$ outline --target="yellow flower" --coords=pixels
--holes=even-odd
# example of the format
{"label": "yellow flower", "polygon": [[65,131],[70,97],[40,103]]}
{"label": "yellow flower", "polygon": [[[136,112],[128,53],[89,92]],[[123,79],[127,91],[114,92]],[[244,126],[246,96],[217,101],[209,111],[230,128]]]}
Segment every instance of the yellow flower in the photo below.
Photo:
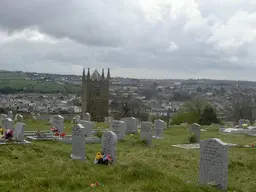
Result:
{"label": "yellow flower", "polygon": [[97,161],[98,160],[102,158],[102,156],[101,152],[97,152],[96,157]]}
{"label": "yellow flower", "polygon": [[1,128],[0,129],[0,133],[6,132],[5,131],[5,129]]}

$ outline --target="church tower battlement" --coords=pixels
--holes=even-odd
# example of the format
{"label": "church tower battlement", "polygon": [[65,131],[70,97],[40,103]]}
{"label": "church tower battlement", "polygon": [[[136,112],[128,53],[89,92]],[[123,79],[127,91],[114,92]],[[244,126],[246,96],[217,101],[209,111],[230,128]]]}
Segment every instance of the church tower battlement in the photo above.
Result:
{"label": "church tower battlement", "polygon": [[84,119],[87,112],[90,113],[92,122],[93,121],[100,122],[104,122],[104,117],[110,116],[108,115],[109,107],[109,97],[110,75],[110,69],[108,68],[107,76],[105,78],[104,69],[102,69],[102,74],[100,75],[96,68],[92,74],[90,74],[90,68],[88,68],[87,75],[85,75],[85,69],[83,69],[82,84],[82,119]]}

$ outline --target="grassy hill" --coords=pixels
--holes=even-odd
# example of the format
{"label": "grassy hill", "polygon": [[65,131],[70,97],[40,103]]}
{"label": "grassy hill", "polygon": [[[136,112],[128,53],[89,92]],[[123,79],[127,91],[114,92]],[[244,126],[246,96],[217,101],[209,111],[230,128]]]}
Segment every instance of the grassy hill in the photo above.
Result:
{"label": "grassy hill", "polygon": [[[155,147],[148,147],[139,140],[138,135],[131,138],[127,138],[123,141],[119,142],[117,146],[118,164],[113,166],[94,165],[93,161],[96,154],[101,148],[101,144],[86,144],[86,150],[87,162],[74,161],[69,157],[71,150],[71,145],[50,141],[35,141],[30,145],[6,145],[0,146],[0,191],[5,192],[9,191],[14,192],[33,192],[31,191],[64,192],[76,191],[78,192],[93,191],[89,186],[92,183],[99,182],[105,184],[94,189],[94,191],[104,192],[192,192],[213,192],[218,190],[208,187],[198,186],[199,149],[189,150],[171,147],[171,145],[184,143],[187,138],[188,133],[186,127],[177,126],[165,131],[165,136],[164,140],[154,140]],[[244,192],[255,191],[256,185],[256,148],[229,148],[229,191]],[[255,142],[256,138],[239,135],[220,135],[215,127],[201,133],[201,139],[217,137],[226,142],[246,145]],[[27,130],[49,129],[50,125],[46,122],[41,121],[27,120]],[[71,133],[71,123],[66,121],[65,127],[66,133]],[[97,124],[101,127],[107,127],[103,124]]]}
{"label": "grassy hill", "polygon": [[62,84],[55,82],[49,82],[33,80],[26,80],[24,74],[19,72],[14,72],[0,71],[0,93],[17,93],[21,92],[38,93],[54,93],[58,92],[67,93],[77,93],[81,92],[81,90],[80,86],[69,84]]}

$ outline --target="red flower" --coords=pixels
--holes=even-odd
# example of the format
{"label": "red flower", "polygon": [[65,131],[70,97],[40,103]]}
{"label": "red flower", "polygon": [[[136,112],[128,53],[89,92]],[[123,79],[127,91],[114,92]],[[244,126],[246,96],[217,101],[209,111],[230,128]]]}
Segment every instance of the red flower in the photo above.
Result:
{"label": "red flower", "polygon": [[94,184],[99,185],[99,183],[97,182]]}
{"label": "red flower", "polygon": [[254,147],[256,145],[252,144],[251,147]]}
{"label": "red flower", "polygon": [[59,133],[57,132],[53,135],[58,136],[59,136]]}
{"label": "red flower", "polygon": [[59,136],[64,137],[67,135],[64,133],[63,133]]}

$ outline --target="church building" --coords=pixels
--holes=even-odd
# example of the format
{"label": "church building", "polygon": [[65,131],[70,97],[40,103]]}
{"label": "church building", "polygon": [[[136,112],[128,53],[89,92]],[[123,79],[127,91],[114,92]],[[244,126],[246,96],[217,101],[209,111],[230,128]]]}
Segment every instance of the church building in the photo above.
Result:
{"label": "church building", "polygon": [[109,97],[110,75],[110,69],[108,68],[107,76],[105,78],[104,69],[102,69],[102,73],[101,76],[97,70],[95,70],[92,74],[91,76],[90,71],[88,67],[88,71],[86,76],[85,73],[85,69],[83,69],[82,84],[82,119],[84,119],[86,113],[90,113],[91,117],[91,121],[100,122],[104,122],[104,117],[108,117],[109,116],[108,111],[109,113]]}

